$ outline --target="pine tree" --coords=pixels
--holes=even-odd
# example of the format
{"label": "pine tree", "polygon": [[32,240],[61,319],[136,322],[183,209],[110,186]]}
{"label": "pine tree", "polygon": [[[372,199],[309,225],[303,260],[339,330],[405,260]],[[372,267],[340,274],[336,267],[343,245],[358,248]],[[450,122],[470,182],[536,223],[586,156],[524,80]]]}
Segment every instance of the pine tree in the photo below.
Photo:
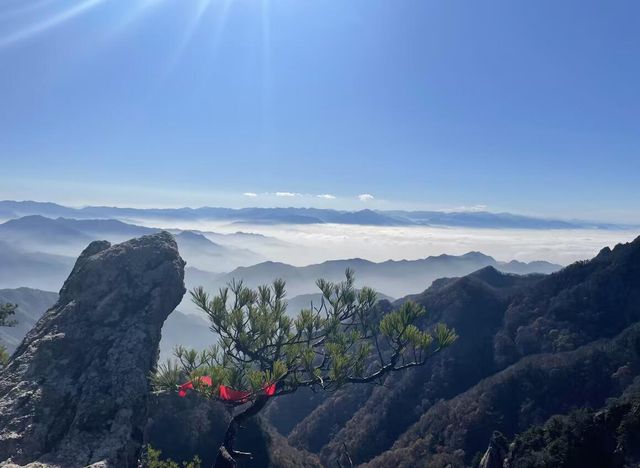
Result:
{"label": "pine tree", "polygon": [[11,326],[15,325],[15,321],[8,318],[15,314],[15,310],[17,309],[17,305],[8,303],[6,304],[0,304],[0,326]]}
{"label": "pine tree", "polygon": [[[258,287],[256,291],[246,287],[242,282],[233,281],[212,298],[201,286],[191,291],[192,300],[210,319],[211,329],[218,337],[218,343],[202,353],[180,347],[175,350],[176,359],[160,366],[153,380],[157,389],[175,391],[180,383],[188,379],[196,392],[207,398],[220,399],[219,385],[224,385],[249,392],[250,396],[244,401],[223,400],[229,406],[245,406],[232,418],[217,458],[216,467],[235,467],[237,458],[251,455],[234,449],[234,441],[241,423],[260,412],[271,398],[292,393],[303,387],[312,387],[317,390],[332,391],[344,385],[381,382],[388,374],[423,365],[434,355],[450,345],[457,339],[455,331],[440,323],[428,331],[420,330],[415,324],[425,315],[425,309],[412,301],[405,302],[395,311],[383,315],[378,305],[375,291],[366,287],[358,291],[354,286],[354,272],[348,269],[344,281],[337,283],[320,280],[316,283],[322,294],[321,303],[316,307],[301,310],[295,319],[286,314],[285,282],[277,279],[272,285]],[[276,390],[272,393],[264,390],[268,388]]]}
{"label": "pine tree", "polygon": [[[17,309],[17,305],[13,304],[2,304],[0,307],[0,327],[5,326],[11,326],[15,325],[15,321],[8,318],[14,314],[16,309]],[[2,368],[6,365],[8,361],[10,356],[5,347],[0,343],[0,368]]]}

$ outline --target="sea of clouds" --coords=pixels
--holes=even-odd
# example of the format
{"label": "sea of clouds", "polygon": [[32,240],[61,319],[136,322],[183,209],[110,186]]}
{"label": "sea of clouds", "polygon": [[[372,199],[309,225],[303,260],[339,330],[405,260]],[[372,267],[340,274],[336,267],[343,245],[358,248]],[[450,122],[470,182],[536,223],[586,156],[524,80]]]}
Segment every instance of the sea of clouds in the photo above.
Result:
{"label": "sea of clouds", "polygon": [[544,260],[564,265],[577,261],[591,258],[606,246],[613,247],[618,243],[631,241],[640,234],[636,231],[624,230],[530,230],[438,227],[389,227],[329,224],[297,225],[257,225],[211,222],[186,222],[182,220],[131,220],[149,226],[206,231],[221,233],[247,232],[262,234],[280,242],[247,241],[246,245],[236,246],[250,248],[272,260],[298,265],[305,265],[333,259],[362,258],[378,262],[386,260],[416,259],[443,254],[459,255],[472,251],[479,251],[502,261],[517,260],[523,261]]}

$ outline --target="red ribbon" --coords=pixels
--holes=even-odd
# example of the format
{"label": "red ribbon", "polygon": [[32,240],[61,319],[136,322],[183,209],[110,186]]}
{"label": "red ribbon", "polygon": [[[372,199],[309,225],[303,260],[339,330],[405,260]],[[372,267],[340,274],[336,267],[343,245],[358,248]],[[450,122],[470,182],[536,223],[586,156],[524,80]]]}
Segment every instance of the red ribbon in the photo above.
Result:
{"label": "red ribbon", "polygon": [[[228,401],[236,403],[245,403],[249,401],[252,395],[251,392],[236,390],[228,386],[220,385],[219,388],[219,398],[224,401]],[[181,397],[185,397],[188,390],[194,390],[194,385],[192,380],[183,384],[178,387],[178,395]],[[274,383],[264,386],[262,390],[266,396],[274,396],[276,389],[276,384]],[[200,383],[208,386],[212,386],[212,381],[210,376],[203,376],[198,378]]]}
{"label": "red ribbon", "polygon": [[[194,386],[192,380],[183,384],[178,387],[179,390],[178,395],[181,397],[185,397],[187,393],[187,390],[193,390]],[[212,386],[212,381],[210,376],[203,376],[198,379],[203,385]]]}

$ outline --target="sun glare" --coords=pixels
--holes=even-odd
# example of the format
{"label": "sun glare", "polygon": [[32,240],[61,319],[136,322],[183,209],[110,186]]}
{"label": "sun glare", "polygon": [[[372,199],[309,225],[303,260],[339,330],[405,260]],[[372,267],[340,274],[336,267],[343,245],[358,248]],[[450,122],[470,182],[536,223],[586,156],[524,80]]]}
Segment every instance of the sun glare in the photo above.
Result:
{"label": "sun glare", "polygon": [[[37,20],[22,26],[22,28],[15,30],[7,35],[0,36],[0,47],[5,47],[45,32],[75,18],[76,17],[105,2],[105,0],[84,0],[86,1],[77,2],[73,5],[45,16]],[[5,14],[20,15],[25,15],[28,13],[33,13],[51,3],[46,1],[37,3],[31,8],[25,8],[19,11],[10,9],[6,12],[0,12],[0,18],[4,19]]]}
{"label": "sun glare", "polygon": [[[5,24],[0,33],[0,48],[4,48],[52,31],[99,7],[111,8],[110,15],[105,15],[111,22],[110,26],[114,34],[130,26],[143,18],[154,9],[163,5],[167,5],[177,0],[135,0],[124,2],[115,2],[111,0],[41,0],[26,4],[17,1],[0,3],[0,25]],[[225,28],[230,9],[235,0],[195,0],[181,3],[188,12],[188,20],[169,62],[172,67],[178,62],[193,37],[206,21],[207,26],[212,32],[212,42],[214,49],[218,47],[222,33]],[[263,0],[260,8],[264,17],[268,10],[268,0]],[[268,39],[268,26],[264,26],[265,39]],[[267,25],[269,21],[263,17],[263,25]]]}

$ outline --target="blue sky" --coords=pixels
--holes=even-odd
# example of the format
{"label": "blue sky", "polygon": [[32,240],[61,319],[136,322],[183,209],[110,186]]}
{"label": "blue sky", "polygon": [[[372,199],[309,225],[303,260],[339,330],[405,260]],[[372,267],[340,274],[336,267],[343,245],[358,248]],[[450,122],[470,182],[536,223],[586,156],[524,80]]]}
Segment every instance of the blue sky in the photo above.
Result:
{"label": "blue sky", "polygon": [[32,0],[3,0],[0,4],[0,198],[49,200],[78,205],[99,203],[132,206],[294,206],[503,210],[538,215],[640,222],[640,3],[635,0],[587,1],[328,0]]}

